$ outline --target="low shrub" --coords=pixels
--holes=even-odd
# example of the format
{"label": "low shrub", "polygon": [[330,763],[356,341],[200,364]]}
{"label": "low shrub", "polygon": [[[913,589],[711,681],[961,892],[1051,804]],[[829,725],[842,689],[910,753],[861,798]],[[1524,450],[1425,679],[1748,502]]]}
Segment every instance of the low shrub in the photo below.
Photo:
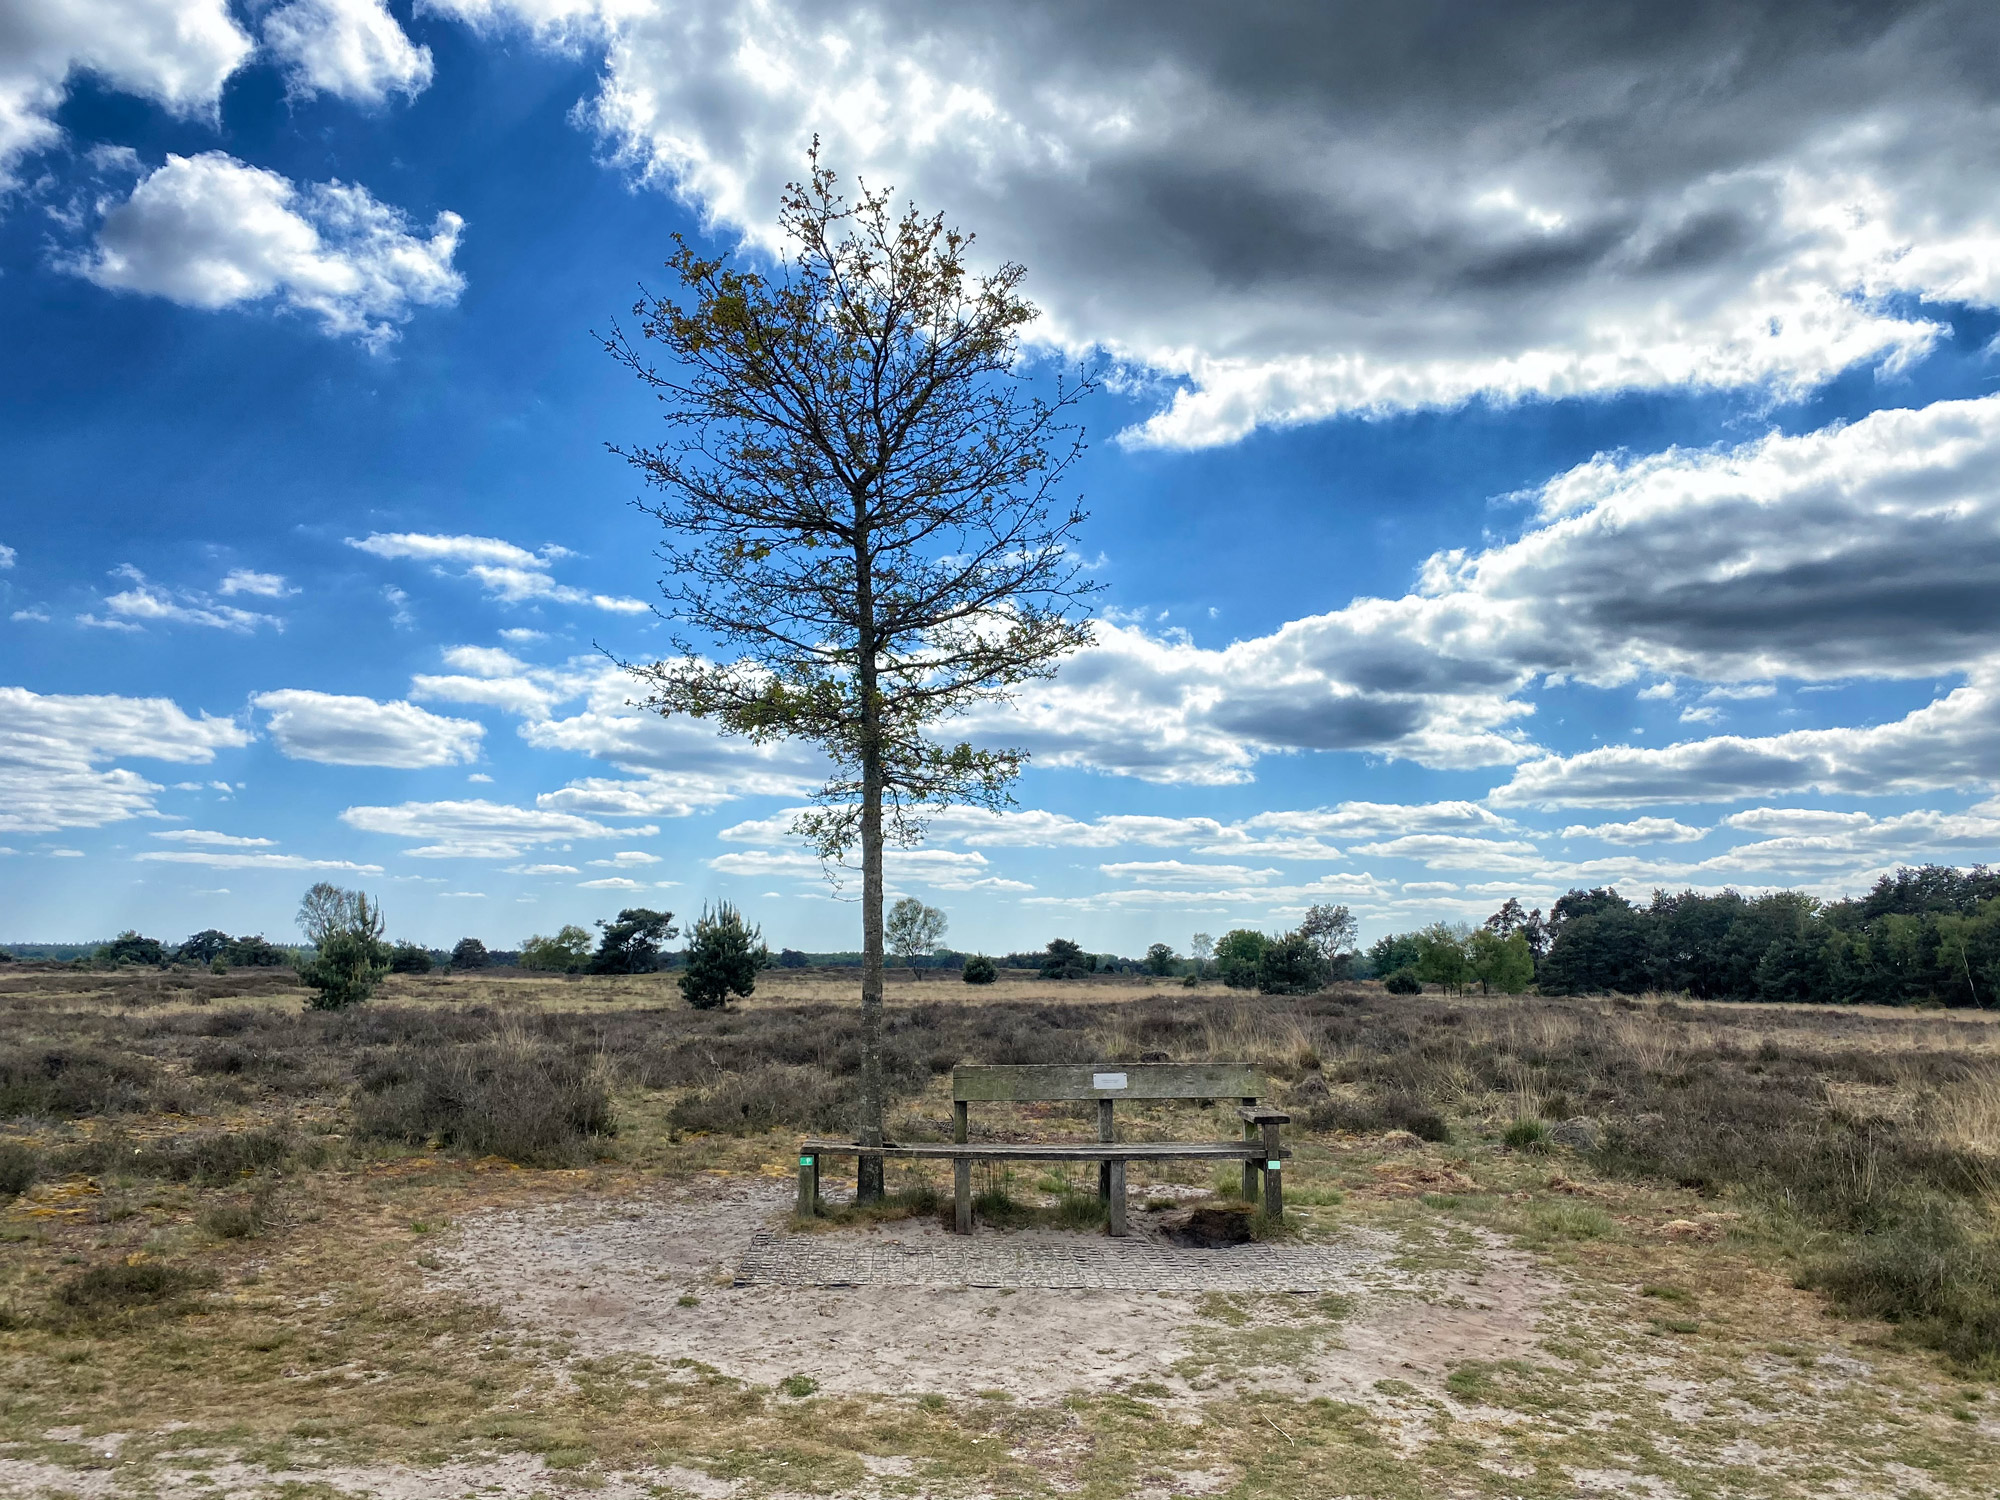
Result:
{"label": "low shrub", "polygon": [[843,1083],[814,1068],[779,1066],[728,1075],[711,1088],[682,1096],[669,1108],[668,1123],[675,1130],[734,1135],[758,1134],[782,1127],[810,1130],[849,1130],[858,1116],[859,1088],[853,1081]]}
{"label": "low shrub", "polygon": [[997,982],[998,976],[998,967],[991,958],[980,953],[969,957],[965,960],[962,970],[963,983],[974,985],[985,985]]}
{"label": "low shrub", "polygon": [[286,1129],[273,1128],[236,1132],[202,1132],[167,1139],[139,1149],[130,1160],[132,1169],[144,1175],[204,1185],[227,1183],[256,1172],[274,1169],[293,1163],[300,1155],[317,1158],[318,1151],[303,1147]]}
{"label": "low shrub", "polygon": [[0,1051],[0,1117],[73,1118],[145,1109],[152,1105],[146,1090],[158,1071],[146,1058],[86,1045]]}
{"label": "low shrub", "polygon": [[65,1281],[52,1295],[52,1308],[59,1319],[102,1319],[162,1307],[216,1282],[214,1272],[144,1260],[137,1264],[116,1264],[92,1267]]}
{"label": "low shrub", "polygon": [[38,1153],[26,1144],[12,1141],[0,1141],[0,1201],[8,1201],[24,1193],[33,1185],[40,1175],[41,1163]]}
{"label": "low shrub", "polygon": [[1979,1221],[1970,1210],[1933,1198],[1909,1206],[1896,1222],[1875,1233],[1860,1236],[1808,1262],[1799,1278],[1800,1285],[1824,1291],[1841,1311],[1894,1323],[1918,1342],[1938,1350],[1964,1369],[2000,1370],[2000,1247],[1990,1226]]}
{"label": "low shrub", "polygon": [[1541,1152],[1548,1150],[1551,1143],[1549,1126],[1539,1118],[1525,1117],[1514,1120],[1503,1133],[1504,1142],[1509,1148]]}
{"label": "low shrub", "polygon": [[1344,1131],[1360,1134],[1373,1134],[1401,1129],[1429,1142],[1448,1143],[1453,1137],[1445,1117],[1412,1093],[1394,1090],[1362,1100],[1331,1097],[1309,1108],[1303,1122],[1312,1131]]}
{"label": "low shrub", "polygon": [[1383,987],[1388,993],[1398,995],[1414,995],[1422,992],[1422,983],[1412,968],[1400,968],[1384,976],[1382,981]]}
{"label": "low shrub", "polygon": [[431,1143],[472,1155],[496,1155],[524,1165],[565,1166],[588,1160],[593,1141],[616,1134],[608,1089],[589,1065],[551,1046],[488,1044],[427,1051],[400,1049],[371,1073],[354,1103],[356,1133],[418,1146]]}

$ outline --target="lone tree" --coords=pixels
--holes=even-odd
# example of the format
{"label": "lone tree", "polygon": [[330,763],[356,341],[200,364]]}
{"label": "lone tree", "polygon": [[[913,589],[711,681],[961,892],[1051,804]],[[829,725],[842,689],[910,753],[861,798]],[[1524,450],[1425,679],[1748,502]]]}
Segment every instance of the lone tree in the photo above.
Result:
{"label": "lone tree", "polygon": [[929,955],[937,950],[948,927],[948,918],[944,912],[913,897],[904,897],[896,902],[886,917],[885,930],[888,949],[907,961],[916,957]]}
{"label": "lone tree", "polygon": [[[833,771],[794,827],[831,867],[860,845],[863,971],[861,1145],[882,1144],[883,847],[918,843],[927,811],[955,803],[1002,807],[1026,753],[933,739],[932,726],[1043,676],[1091,638],[1077,605],[1090,591],[1072,546],[1084,512],[1058,494],[1084,446],[1067,414],[1093,386],[1088,375],[1060,376],[1040,395],[1017,372],[1021,332],[1038,314],[1020,293],[1025,268],[1009,262],[982,276],[969,265],[973,237],[863,186],[850,206],[813,143],[809,181],[786,188],[778,217],[790,257],[771,270],[699,255],[682,240],[667,266],[680,285],[677,296],[644,296],[633,311],[643,335],[672,359],[663,369],[622,330],[605,347],[660,398],[671,436],[656,446],[619,450],[666,498],[640,507],[664,524],[665,611],[734,659],[705,660],[691,637],[674,639],[675,659],[627,665],[646,686],[645,708],[708,719],[755,742],[803,739],[826,754]],[[882,1157],[861,1154],[858,1196],[881,1196]]]}

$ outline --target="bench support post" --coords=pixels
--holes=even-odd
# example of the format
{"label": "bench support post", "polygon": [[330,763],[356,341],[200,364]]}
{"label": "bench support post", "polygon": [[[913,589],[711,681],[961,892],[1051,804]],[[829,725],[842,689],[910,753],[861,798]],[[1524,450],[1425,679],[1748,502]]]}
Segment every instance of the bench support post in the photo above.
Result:
{"label": "bench support post", "polygon": [[812,1218],[816,1212],[817,1186],[817,1166],[818,1158],[816,1153],[806,1153],[800,1155],[798,1168],[796,1213],[799,1218]]}
{"label": "bench support post", "polygon": [[1265,1154],[1263,1205],[1265,1216],[1274,1222],[1283,1221],[1283,1196],[1279,1133],[1281,1127],[1275,1122],[1265,1122],[1262,1127],[1262,1141]]}
{"label": "bench support post", "polygon": [[[1109,1143],[1114,1140],[1114,1130],[1113,1115],[1114,1101],[1108,1098],[1099,1100],[1098,1121],[1100,1142]],[[1099,1193],[1100,1203],[1109,1204],[1112,1198],[1111,1162],[1105,1161],[1100,1163],[1099,1178]]]}
{"label": "bench support post", "polygon": [[953,1166],[954,1184],[954,1231],[961,1235],[970,1235],[973,1231],[971,1188],[971,1161],[961,1157],[954,1160]]}
{"label": "bench support post", "polygon": [[[1246,1203],[1254,1205],[1258,1198],[1258,1162],[1246,1156],[1242,1165],[1241,1196]],[[1247,1120],[1244,1125],[1244,1138],[1247,1143],[1257,1140],[1257,1128]],[[1256,1100],[1246,1098],[1241,1101],[1246,1108],[1255,1104]]]}
{"label": "bench support post", "polygon": [[1108,1231],[1112,1236],[1125,1236],[1127,1232],[1126,1161],[1121,1159],[1107,1162],[1105,1166],[1109,1184],[1108,1201],[1109,1216]]}

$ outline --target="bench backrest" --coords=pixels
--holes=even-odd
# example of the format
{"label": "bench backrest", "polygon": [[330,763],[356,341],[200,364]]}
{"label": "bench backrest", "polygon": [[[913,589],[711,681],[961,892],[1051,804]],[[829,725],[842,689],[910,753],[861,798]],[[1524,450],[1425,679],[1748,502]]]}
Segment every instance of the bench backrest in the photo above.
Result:
{"label": "bench backrest", "polygon": [[953,1069],[953,1102],[1037,1102],[1083,1100],[1254,1100],[1265,1096],[1264,1078],[1254,1067],[1242,1064],[1092,1064],[1084,1065],[964,1066]]}

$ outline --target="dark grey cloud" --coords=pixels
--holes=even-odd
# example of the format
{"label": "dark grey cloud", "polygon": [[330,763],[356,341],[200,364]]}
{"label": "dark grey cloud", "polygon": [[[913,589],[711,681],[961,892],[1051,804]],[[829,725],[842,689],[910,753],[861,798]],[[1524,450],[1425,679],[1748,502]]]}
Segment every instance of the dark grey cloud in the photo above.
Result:
{"label": "dark grey cloud", "polygon": [[1932,330],[1867,299],[1896,292],[1993,302],[2000,179],[2000,9],[1971,0],[1894,4],[1339,4],[1223,8],[1129,0],[948,8],[907,0],[843,3],[600,5],[600,0],[433,0],[437,8],[489,24],[509,17],[603,42],[608,64],[594,119],[630,160],[728,225],[761,235],[811,133],[824,136],[831,161],[910,191],[979,230],[993,252],[1024,259],[1059,336],[1107,346],[1192,384],[1144,434],[1163,443],[1223,442],[1253,427],[1360,408],[1665,385],[1812,382],[1854,362],[1921,347]]}

